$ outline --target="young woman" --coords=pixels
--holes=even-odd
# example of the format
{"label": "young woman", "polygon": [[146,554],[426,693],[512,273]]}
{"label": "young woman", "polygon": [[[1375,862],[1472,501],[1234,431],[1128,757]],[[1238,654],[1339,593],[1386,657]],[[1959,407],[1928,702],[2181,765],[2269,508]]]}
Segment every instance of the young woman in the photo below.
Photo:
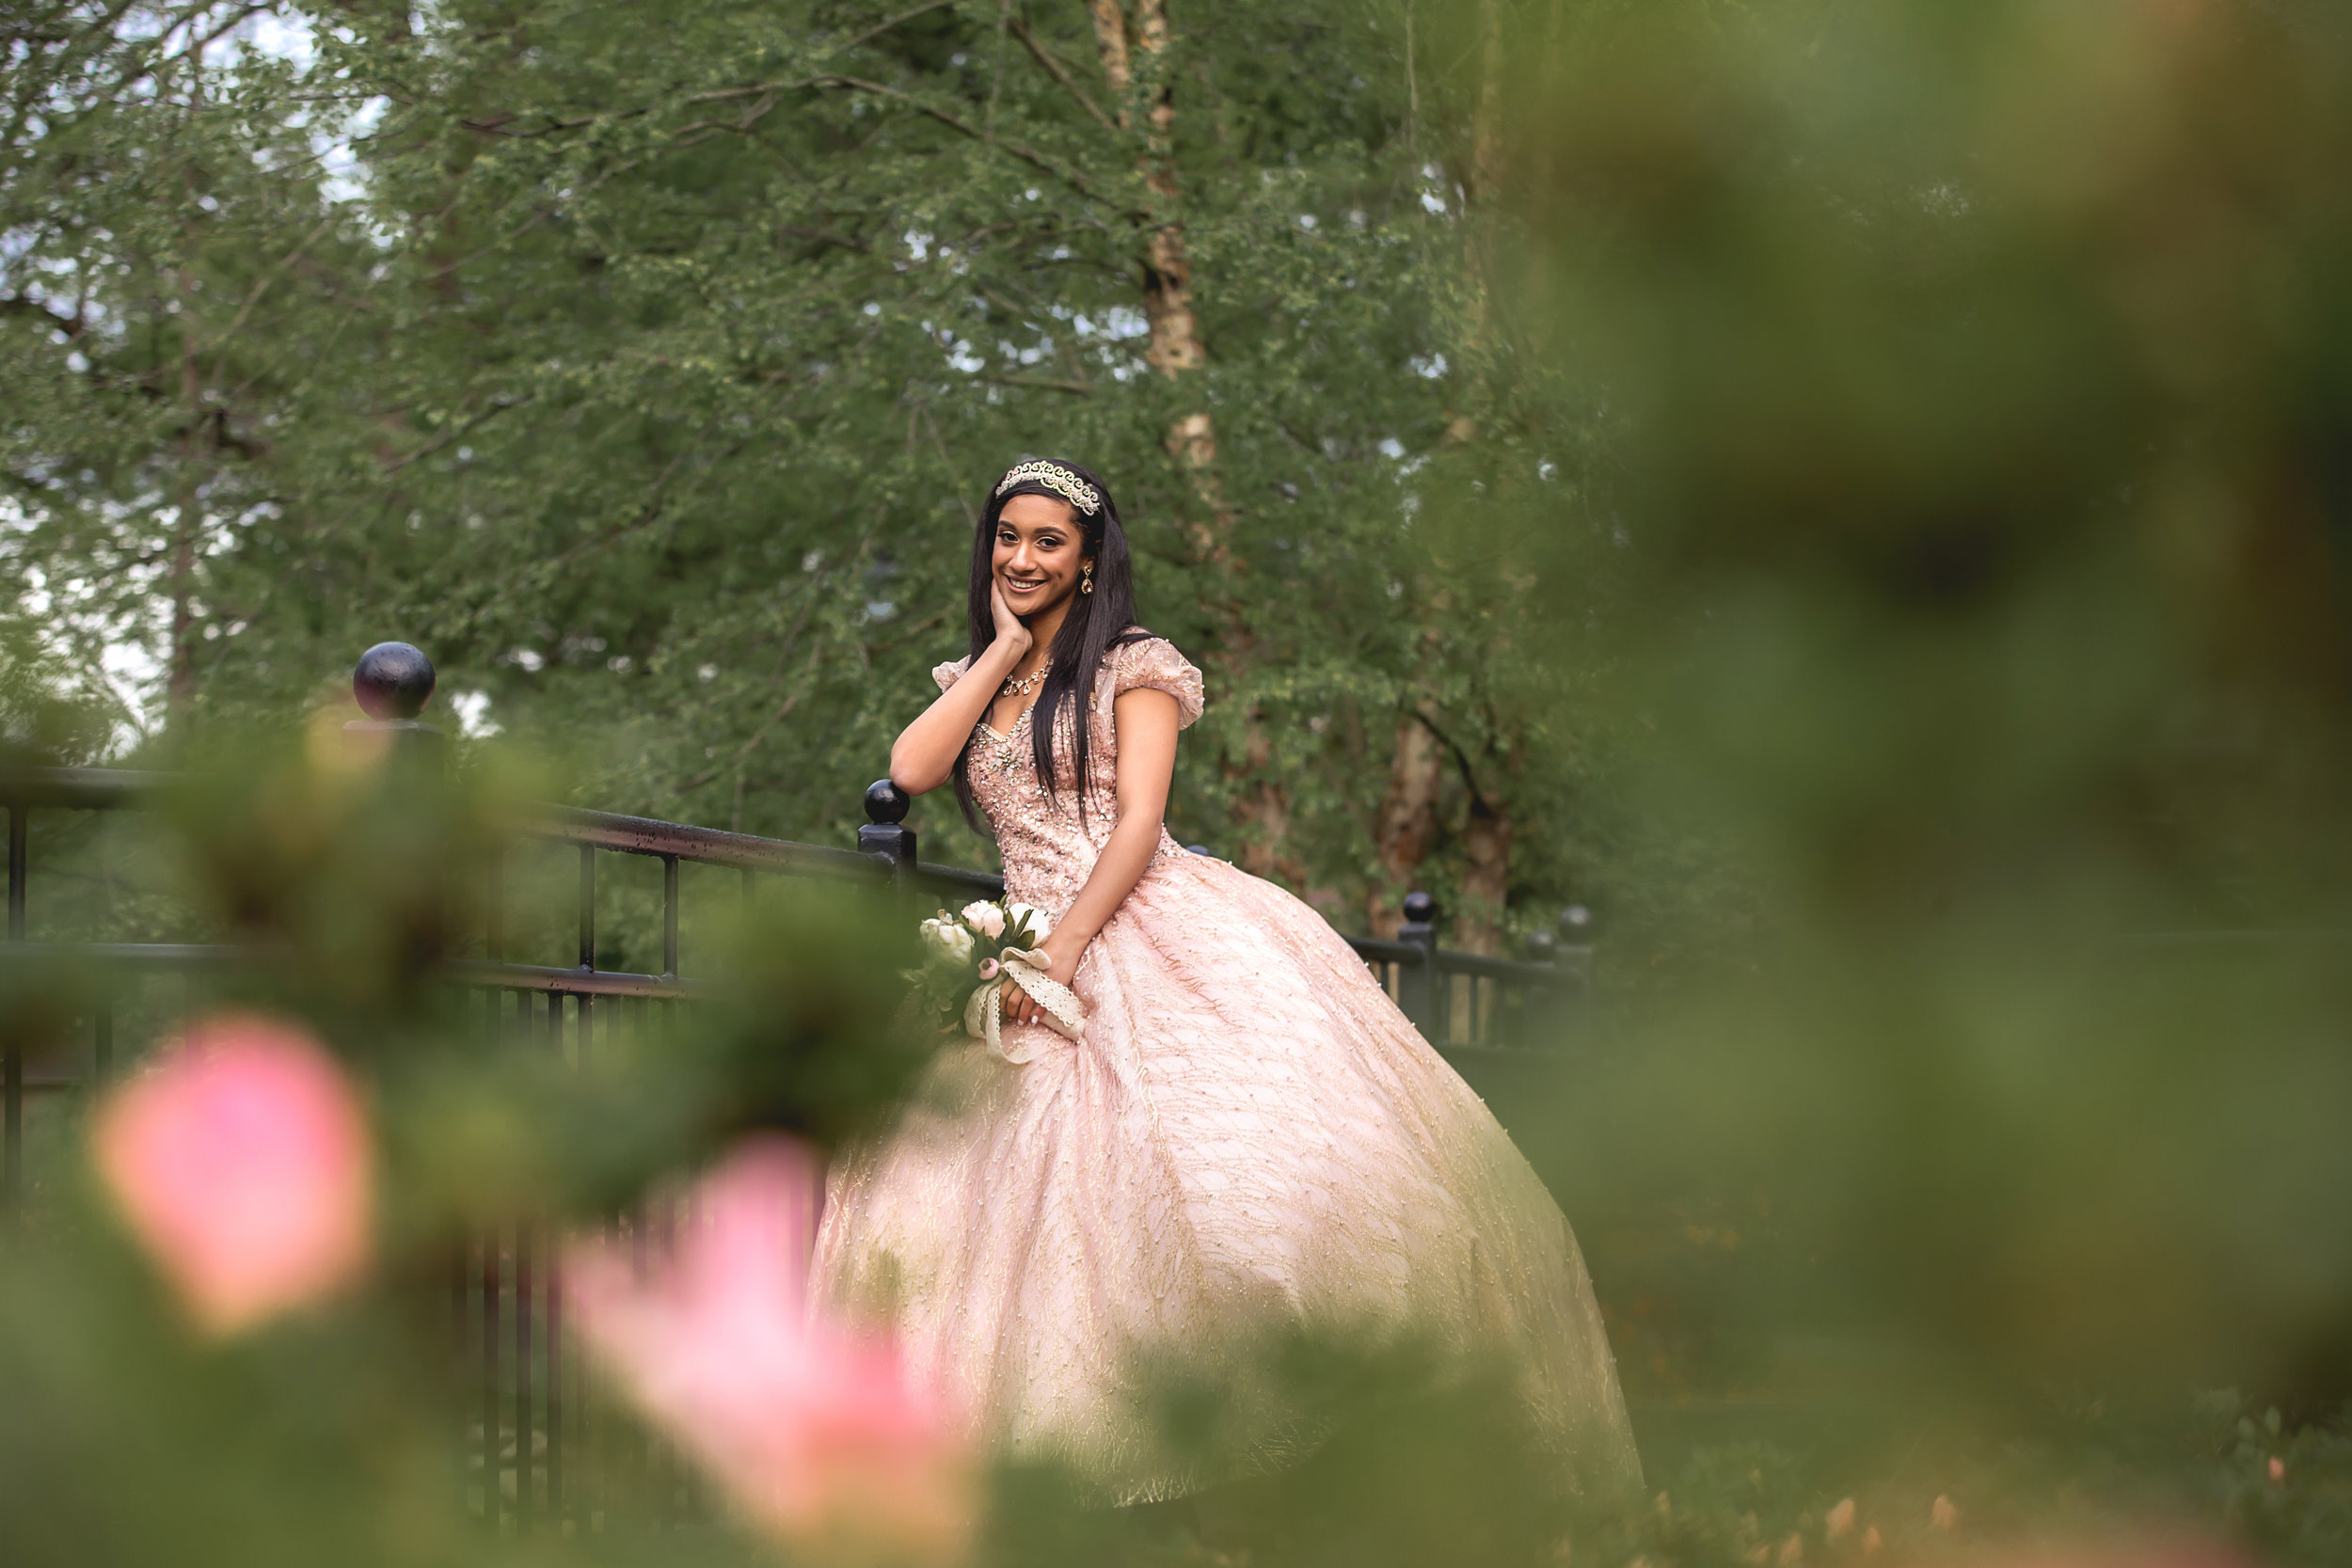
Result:
{"label": "young woman", "polygon": [[913,794],[949,784],[985,814],[1003,854],[1008,895],[1048,914],[1050,976],[1074,990],[1085,1018],[1075,1040],[1045,1025],[1037,1005],[1008,985],[999,1049],[952,1047],[893,1134],[836,1168],[817,1248],[816,1277],[825,1298],[886,1317],[917,1374],[935,1380],[1009,1451],[1070,1463],[1119,1501],[1167,1498],[1298,1454],[1317,1434],[1279,1409],[1264,1409],[1217,1458],[1167,1452],[1143,1395],[1152,1368],[1243,1377],[1243,1349],[1286,1327],[1379,1338],[1411,1333],[1516,1365],[1534,1426],[1558,1447],[1563,1482],[1586,1494],[1639,1479],[1604,1328],[1576,1244],[1561,1212],[1482,1102],[1420,1036],[1322,916],[1279,888],[1174,844],[1162,826],[1179,732],[1202,713],[1201,676],[1169,643],[1136,628],[1124,533],[1104,481],[1074,463],[1029,462],[1002,476],[980,518],[971,560],[969,655],[932,672],[943,692],[893,746],[891,777]]}

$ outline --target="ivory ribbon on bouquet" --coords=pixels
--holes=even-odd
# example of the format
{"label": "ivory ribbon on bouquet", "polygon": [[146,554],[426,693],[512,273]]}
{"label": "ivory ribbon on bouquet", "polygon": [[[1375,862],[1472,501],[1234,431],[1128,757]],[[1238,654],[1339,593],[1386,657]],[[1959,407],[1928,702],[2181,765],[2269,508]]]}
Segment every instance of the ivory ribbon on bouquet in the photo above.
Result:
{"label": "ivory ribbon on bouquet", "polygon": [[1015,1066],[1033,1060],[1035,1050],[1026,1048],[1017,1054],[1006,1048],[1002,1040],[999,998],[1005,985],[1014,985],[1044,1009],[1046,1024],[1072,1040],[1078,1039],[1086,1019],[1077,998],[1071,990],[1049,976],[1051,958],[1041,949],[1026,950],[1006,949],[999,955],[1003,967],[1002,976],[977,987],[966,1003],[962,1022],[969,1036],[984,1040],[989,1053]]}

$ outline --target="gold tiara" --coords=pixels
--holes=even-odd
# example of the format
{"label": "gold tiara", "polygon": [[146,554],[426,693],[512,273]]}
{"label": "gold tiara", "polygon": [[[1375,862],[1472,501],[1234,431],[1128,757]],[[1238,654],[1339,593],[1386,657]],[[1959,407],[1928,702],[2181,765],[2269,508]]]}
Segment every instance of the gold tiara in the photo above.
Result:
{"label": "gold tiara", "polygon": [[1101,509],[1102,498],[1097,489],[1068,468],[1051,462],[1034,461],[1016,466],[1005,474],[994,491],[1000,499],[1009,490],[1025,482],[1035,482],[1057,491],[1085,515],[1092,516]]}

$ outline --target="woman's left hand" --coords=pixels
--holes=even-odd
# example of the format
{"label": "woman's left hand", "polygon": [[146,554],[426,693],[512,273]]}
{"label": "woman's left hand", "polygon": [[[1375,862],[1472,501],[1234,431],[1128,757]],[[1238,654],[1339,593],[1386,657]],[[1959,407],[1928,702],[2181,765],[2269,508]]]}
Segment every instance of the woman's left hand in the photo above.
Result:
{"label": "woman's left hand", "polygon": [[[1010,1022],[1043,1022],[1046,1017],[1045,1008],[1008,979],[1001,989],[1000,1006],[1002,1018]],[[1052,961],[1047,975],[1066,987],[1073,987],[1082,948],[1066,949],[1057,933],[1049,935],[1039,946]]]}

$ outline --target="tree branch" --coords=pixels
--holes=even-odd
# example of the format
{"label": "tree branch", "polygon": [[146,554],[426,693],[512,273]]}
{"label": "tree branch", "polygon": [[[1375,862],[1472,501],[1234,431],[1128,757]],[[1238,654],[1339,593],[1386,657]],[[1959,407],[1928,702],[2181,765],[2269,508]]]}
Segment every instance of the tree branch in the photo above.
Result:
{"label": "tree branch", "polygon": [[1038,62],[1079,104],[1104,129],[1117,135],[1120,126],[1087,95],[1062,63],[1046,50],[1025,20],[1014,15],[1008,18],[1008,25]]}
{"label": "tree branch", "polygon": [[216,341],[217,352],[209,381],[216,388],[227,358],[230,342],[242,329],[267,289],[302,256],[304,251],[332,226],[339,214],[331,209],[310,231],[304,236],[294,248],[257,278],[232,321]]}
{"label": "tree branch", "polygon": [[387,475],[398,473],[415,462],[430,455],[470,434],[500,413],[533,402],[533,394],[517,398],[496,400],[479,415],[409,453],[387,464],[384,470]]}
{"label": "tree branch", "polygon": [[[700,451],[699,443],[719,422],[715,416],[676,453],[655,481],[635,518],[608,530],[603,535],[577,546],[548,563],[550,570],[568,565],[588,555],[596,554],[659,520],[663,512],[665,493],[674,478],[689,458]],[[723,463],[742,449],[739,441],[718,459]]]}
{"label": "tree branch", "polygon": [[1452,753],[1475,806],[1489,810],[1493,809],[1490,801],[1480,788],[1470,754],[1431,715],[1429,703],[1423,701],[1411,708],[1411,716],[1416,720]]}
{"label": "tree branch", "polygon": [[952,0],[928,0],[926,3],[878,24],[848,40],[842,47],[846,49],[854,49],[910,20],[950,4]]}
{"label": "tree branch", "polygon": [[[830,74],[813,78],[809,85],[818,87],[834,87],[861,91],[894,100],[983,145],[1003,152],[1067,184],[1090,198],[1102,199],[1101,193],[1086,177],[1075,170],[1060,167],[1045,155],[1021,144],[1002,139],[949,112],[886,85],[838,74]],[[1137,210],[1126,214],[1137,222],[1149,218],[1150,214]]]}
{"label": "tree branch", "polygon": [[1019,388],[1057,391],[1079,396],[1092,396],[1097,389],[1093,385],[1084,381],[1014,377],[991,375],[982,378],[990,384]]}

